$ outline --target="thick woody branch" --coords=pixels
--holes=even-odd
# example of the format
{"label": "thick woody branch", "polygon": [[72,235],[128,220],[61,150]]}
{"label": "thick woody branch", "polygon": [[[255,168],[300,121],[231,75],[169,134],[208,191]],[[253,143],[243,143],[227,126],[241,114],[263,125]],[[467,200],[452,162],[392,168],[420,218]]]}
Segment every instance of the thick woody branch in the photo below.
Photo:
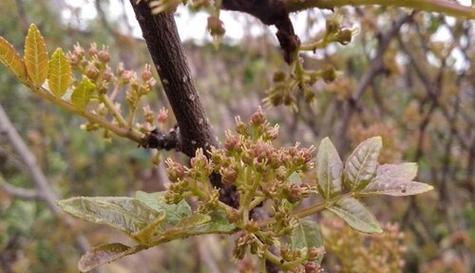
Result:
{"label": "thick woody branch", "polygon": [[161,82],[169,101],[177,121],[180,132],[181,145],[180,150],[189,156],[194,156],[195,152],[197,148],[207,148],[216,143],[213,135],[198,94],[191,77],[190,72],[179,37],[173,15],[168,13],[161,13],[153,16],[147,3],[144,0],[137,4],[132,0],[131,2],[148,48],[156,68],[159,74]]}
{"label": "thick woody branch", "polygon": [[[178,144],[177,148],[188,156],[193,157],[198,148],[202,148],[208,152],[211,146],[217,146],[216,141],[202,105],[197,91],[193,82],[174,19],[172,14],[164,12],[153,16],[147,2],[141,1],[138,5],[135,0],[131,0],[134,11],[153,61],[160,77],[161,82],[177,121],[179,132],[177,136],[178,141],[170,141]],[[224,187],[218,174],[213,174],[210,178],[213,185],[221,189],[220,199],[229,205],[237,207],[238,203],[235,192],[236,189]]]}
{"label": "thick woody branch", "polygon": [[181,146],[179,138],[179,129],[176,125],[174,128],[170,129],[168,133],[163,133],[157,129],[152,130],[146,137],[145,142],[145,148],[153,148],[161,150],[170,150],[174,149],[179,150],[180,146]]}
{"label": "thick woody branch", "polygon": [[284,54],[284,58],[287,63],[292,63],[294,56],[294,54],[300,45],[300,41],[294,30],[292,23],[289,17],[289,13],[283,1],[277,0],[263,0],[259,1],[247,0],[222,0],[222,9],[242,12],[247,13],[261,20],[265,25],[274,25],[277,29],[277,37]]}

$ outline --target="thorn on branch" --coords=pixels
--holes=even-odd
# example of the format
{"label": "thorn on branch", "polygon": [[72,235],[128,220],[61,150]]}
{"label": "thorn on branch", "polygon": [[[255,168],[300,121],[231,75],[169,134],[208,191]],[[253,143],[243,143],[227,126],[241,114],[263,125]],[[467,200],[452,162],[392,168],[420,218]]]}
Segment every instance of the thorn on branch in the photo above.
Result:
{"label": "thorn on branch", "polygon": [[171,129],[166,134],[161,132],[158,128],[156,128],[149,132],[145,138],[141,146],[144,148],[153,148],[162,150],[170,150],[174,149],[178,151],[180,150],[179,132],[179,128],[176,126]]}

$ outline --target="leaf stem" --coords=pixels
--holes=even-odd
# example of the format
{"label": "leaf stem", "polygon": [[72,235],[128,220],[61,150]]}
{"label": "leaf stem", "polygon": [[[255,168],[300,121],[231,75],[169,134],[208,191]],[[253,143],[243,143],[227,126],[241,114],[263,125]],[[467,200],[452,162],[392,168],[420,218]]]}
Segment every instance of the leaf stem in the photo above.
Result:
{"label": "leaf stem", "polygon": [[107,108],[111,113],[117,121],[121,127],[127,128],[128,126],[127,122],[117,109],[109,97],[105,94],[100,94],[99,96],[99,100],[104,103]]}
{"label": "leaf stem", "polygon": [[101,117],[86,111],[80,110],[70,103],[59,98],[53,95],[46,89],[42,87],[34,87],[29,84],[25,82],[25,85],[34,91],[38,96],[55,104],[68,111],[72,112],[81,116],[85,118],[90,122],[95,123],[121,137],[127,138],[131,140],[140,144],[144,143],[144,136],[140,133],[131,129],[123,128],[114,125],[105,119]]}

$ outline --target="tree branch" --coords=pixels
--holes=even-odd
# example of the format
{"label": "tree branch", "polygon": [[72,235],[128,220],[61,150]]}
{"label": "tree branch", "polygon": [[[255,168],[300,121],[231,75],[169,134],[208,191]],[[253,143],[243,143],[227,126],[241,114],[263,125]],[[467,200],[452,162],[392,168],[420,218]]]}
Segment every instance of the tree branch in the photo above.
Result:
{"label": "tree branch", "polygon": [[46,203],[49,209],[55,214],[59,214],[61,210],[57,207],[56,203],[58,199],[57,195],[49,185],[47,179],[39,167],[34,156],[20,136],[11,122],[3,108],[0,105],[0,131],[5,133],[11,144],[14,149],[20,157],[27,167],[30,174],[37,190],[42,197],[42,198]]}
{"label": "tree branch", "polygon": [[146,137],[145,142],[145,148],[153,148],[162,150],[162,149],[166,150],[179,149],[181,145],[179,137],[179,128],[176,126],[171,129],[165,134],[157,129],[152,130]]}
{"label": "tree branch", "polygon": [[354,0],[284,0],[285,4],[289,12],[296,12],[312,8],[331,9],[343,6],[347,6],[378,5],[392,7],[403,7],[432,12],[438,12],[449,15],[459,17],[463,17],[471,19],[475,19],[475,8],[464,6],[452,1],[442,0],[393,0],[389,1],[387,0],[360,0],[356,1]]}
{"label": "tree branch", "polygon": [[216,143],[202,105],[197,91],[193,83],[177,30],[173,15],[168,13],[161,13],[157,15],[153,16],[147,3],[144,0],[137,4],[132,0],[131,3],[133,7],[155,66],[159,74],[161,82],[177,120],[178,125],[180,129],[181,149],[185,154],[191,157],[194,155],[197,148],[203,148],[207,149]]}
{"label": "tree branch", "polygon": [[6,181],[2,175],[0,175],[0,188],[2,188],[7,194],[23,200],[36,200],[41,199],[41,196],[34,190],[17,187],[10,184]]}
{"label": "tree branch", "polygon": [[[66,215],[64,215],[56,204],[58,197],[51,186],[48,182],[46,177],[41,169],[36,162],[36,158],[30,150],[19,134],[1,105],[0,106],[0,134],[5,134],[14,149],[25,164],[31,176],[36,189],[34,195],[32,192],[3,183],[2,177],[0,175],[0,185],[4,190],[8,191],[18,197],[21,195],[24,197],[31,197],[36,196],[36,199],[44,201],[51,212],[54,215],[68,227],[73,226],[72,218]],[[84,254],[89,248],[89,243],[87,239],[83,234],[79,233],[75,238],[78,249]],[[104,273],[103,269],[96,269],[94,273]]]}
{"label": "tree branch", "polygon": [[[195,156],[195,151],[199,148],[203,148],[206,152],[213,146],[217,146],[217,143],[200,100],[198,93],[193,82],[174,19],[172,14],[164,12],[156,15],[152,15],[149,5],[144,0],[137,4],[135,0],[130,0],[155,66],[160,77],[161,82],[176,118],[179,130],[178,140],[179,150],[191,157]],[[221,182],[221,177],[217,174],[212,174],[210,180],[213,185],[221,189],[220,196],[221,201],[234,207],[238,207],[238,201],[234,187],[225,187]]]}
{"label": "tree branch", "polygon": [[229,10],[238,11],[250,14],[259,19],[266,25],[275,25],[277,32],[276,34],[284,54],[285,61],[290,64],[294,58],[294,54],[300,45],[300,41],[294,30],[292,23],[289,17],[289,13],[285,4],[285,3],[279,0],[262,0],[258,1],[242,0],[222,0],[222,9]]}

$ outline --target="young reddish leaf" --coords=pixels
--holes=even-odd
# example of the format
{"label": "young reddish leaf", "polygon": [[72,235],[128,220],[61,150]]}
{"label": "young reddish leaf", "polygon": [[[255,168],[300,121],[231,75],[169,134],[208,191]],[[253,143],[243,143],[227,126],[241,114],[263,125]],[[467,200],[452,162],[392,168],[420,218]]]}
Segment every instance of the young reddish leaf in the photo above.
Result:
{"label": "young reddish leaf", "polygon": [[26,73],[26,69],[23,61],[14,47],[6,40],[0,36],[0,62],[4,64],[10,70],[21,80],[25,80],[27,77]]}
{"label": "young reddish leaf", "polygon": [[46,79],[48,75],[48,57],[46,45],[45,41],[43,37],[35,24],[31,24],[29,28],[28,33],[25,40],[24,60],[28,76],[32,84],[37,87],[42,85]]}
{"label": "young reddish leaf", "polygon": [[85,110],[88,103],[90,99],[92,94],[96,87],[94,83],[93,83],[86,77],[84,77],[76,86],[71,96],[71,103],[77,108],[81,110]]}
{"label": "young reddish leaf", "polygon": [[86,252],[81,258],[78,264],[78,269],[82,272],[86,272],[91,270],[99,266],[113,261],[123,257],[129,255],[133,254],[145,248],[141,246],[131,247],[127,246],[120,243],[112,243],[98,246]]}
{"label": "young reddish leaf", "polygon": [[361,203],[357,199],[350,197],[346,197],[339,200],[331,206],[328,209],[344,220],[346,223],[356,230],[366,233],[377,233],[382,232],[378,222],[370,211]]}
{"label": "young reddish leaf", "polygon": [[61,48],[58,48],[53,54],[51,60],[49,61],[48,84],[49,88],[56,97],[62,97],[70,85],[72,81],[72,74],[71,65],[65,55]]}
{"label": "young reddish leaf", "polygon": [[382,147],[382,138],[378,136],[379,137],[373,137],[364,141],[358,145],[348,158],[345,164],[344,175],[344,184],[351,190],[356,190],[364,188],[375,175],[378,164],[378,159],[380,151]]}
{"label": "young reddish leaf", "polygon": [[317,167],[316,167],[318,183],[318,188],[320,193],[325,199],[329,199],[333,193],[341,191],[341,180],[342,174],[343,164],[340,158],[336,149],[328,137],[322,140],[319,146],[317,154]]}
{"label": "young reddish leaf", "polygon": [[394,196],[403,196],[414,195],[426,192],[432,190],[432,186],[427,184],[413,181],[417,173],[417,163],[403,163],[401,164],[386,164],[378,167],[376,177],[362,190],[360,194],[382,194]]}

